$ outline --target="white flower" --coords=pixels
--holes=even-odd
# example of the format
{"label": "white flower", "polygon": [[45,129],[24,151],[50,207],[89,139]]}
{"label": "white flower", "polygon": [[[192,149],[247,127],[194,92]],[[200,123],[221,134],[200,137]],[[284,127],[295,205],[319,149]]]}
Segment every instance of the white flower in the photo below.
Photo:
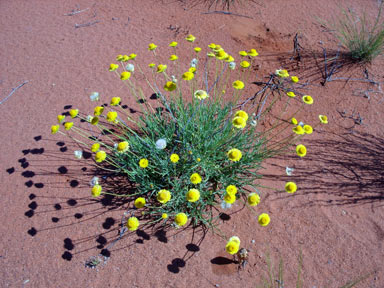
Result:
{"label": "white flower", "polygon": [[221,205],[222,209],[227,209],[231,208],[232,205],[224,201],[222,201]]}
{"label": "white flower", "polygon": [[75,152],[74,150],[74,154],[77,159],[81,159],[83,154],[84,153],[80,150],[76,150]]}
{"label": "white flower", "polygon": [[252,120],[250,124],[252,125],[250,126],[255,126],[253,127],[257,126],[257,120]]}
{"label": "white flower", "polygon": [[173,83],[177,83],[177,80],[175,76],[173,75],[172,74],[171,79]]}
{"label": "white flower", "polygon": [[86,119],[88,121],[86,122],[91,122],[93,118],[93,116],[89,115],[88,115]]}
{"label": "white flower", "polygon": [[294,170],[294,168],[289,168],[287,165],[286,170],[286,174],[289,176],[291,176]]}
{"label": "white flower", "polygon": [[303,128],[304,124],[303,122],[299,122],[298,126],[302,126]]}
{"label": "white flower", "polygon": [[161,139],[157,140],[155,144],[156,144],[156,148],[161,150],[166,148],[166,146],[167,144],[165,139]]}
{"label": "white flower", "polygon": [[129,72],[134,72],[134,65],[130,63],[128,63],[125,68],[127,68],[125,69]]}
{"label": "white flower", "polygon": [[99,178],[95,176],[95,177],[92,178],[90,182],[90,186],[92,187],[99,184]]}
{"label": "white flower", "polygon": [[206,91],[202,90],[198,90],[194,92],[194,97],[200,100],[202,100],[208,97],[209,97],[209,96]]}
{"label": "white flower", "polygon": [[198,65],[198,60],[195,58],[194,57],[191,61],[190,67],[191,66],[192,67],[196,67],[197,63]]}
{"label": "white flower", "polygon": [[234,70],[236,66],[236,63],[234,62],[230,62],[229,65],[229,69]]}
{"label": "white flower", "polygon": [[118,143],[114,143],[114,148],[117,149],[118,145]]}
{"label": "white flower", "polygon": [[99,99],[99,93],[97,92],[93,92],[90,96],[90,100],[93,101],[98,101]]}

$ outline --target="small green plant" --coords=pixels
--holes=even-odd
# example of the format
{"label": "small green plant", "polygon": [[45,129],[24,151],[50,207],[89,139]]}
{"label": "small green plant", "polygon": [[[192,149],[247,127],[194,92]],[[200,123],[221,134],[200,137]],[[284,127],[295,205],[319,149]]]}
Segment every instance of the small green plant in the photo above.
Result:
{"label": "small green plant", "polygon": [[345,47],[349,50],[350,56],[354,61],[365,62],[370,62],[376,57],[382,54],[384,42],[384,22],[381,16],[382,15],[383,1],[381,1],[378,9],[378,13],[373,23],[368,18],[364,12],[362,16],[357,15],[351,8],[346,9],[342,9],[342,15],[330,25],[325,25],[336,31],[337,37]]}
{"label": "small green plant", "polygon": [[[262,277],[262,284],[255,287],[260,288],[284,288],[289,286],[284,282],[284,272],[283,274],[284,267],[284,263],[282,258],[280,256],[277,272],[269,253],[267,253],[266,256],[267,269],[265,272],[266,276]],[[297,278],[295,288],[303,288],[303,279],[302,275],[303,263],[303,258],[301,250],[298,259]],[[374,272],[370,272],[353,280],[349,281],[344,285],[339,288],[351,288],[368,278],[374,274]],[[292,285],[288,287],[293,287]]]}

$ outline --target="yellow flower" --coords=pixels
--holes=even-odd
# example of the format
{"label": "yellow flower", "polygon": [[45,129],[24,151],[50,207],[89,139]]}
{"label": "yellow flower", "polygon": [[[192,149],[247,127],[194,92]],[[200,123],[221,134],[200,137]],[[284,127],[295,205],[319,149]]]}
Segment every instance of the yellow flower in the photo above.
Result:
{"label": "yellow flower", "polygon": [[56,134],[59,130],[60,126],[58,125],[52,125],[51,128],[51,134]]}
{"label": "yellow flower", "polygon": [[292,76],[291,79],[292,82],[295,83],[299,82],[299,78],[296,76]]}
{"label": "yellow flower", "polygon": [[202,50],[200,47],[195,47],[194,50],[197,54],[198,53]]}
{"label": "yellow flower", "polygon": [[145,158],[141,159],[140,158],[139,165],[141,168],[145,168],[148,167],[148,160]]}
{"label": "yellow flower", "polygon": [[107,114],[107,120],[110,122],[112,122],[116,120],[117,116],[117,112],[113,111],[109,111]]}
{"label": "yellow flower", "polygon": [[227,243],[225,248],[226,252],[232,255],[236,254],[239,251],[240,247],[240,241],[239,237],[235,236],[232,236]]}
{"label": "yellow flower", "polygon": [[248,51],[248,55],[252,57],[258,56],[260,54],[255,50],[257,49],[250,49],[252,50]]}
{"label": "yellow flower", "polygon": [[122,57],[124,56],[120,54],[120,56],[119,54],[116,58],[116,61],[122,61],[124,57]]}
{"label": "yellow flower", "polygon": [[107,155],[106,156],[106,152],[104,151],[98,151],[95,155],[95,161],[99,163],[105,160]]}
{"label": "yellow flower", "polygon": [[236,162],[239,161],[242,157],[242,153],[239,149],[233,148],[235,149],[232,149],[227,152],[227,157],[228,155],[229,160]]}
{"label": "yellow flower", "polygon": [[248,116],[248,115],[245,111],[241,110],[237,111],[234,115],[234,117],[241,117],[245,119],[245,121],[247,121],[249,117]]}
{"label": "yellow flower", "polygon": [[129,148],[129,143],[126,141],[124,141],[119,143],[118,142],[117,149],[120,152],[126,152]]}
{"label": "yellow flower", "polygon": [[224,196],[224,201],[229,204],[233,204],[236,200],[236,196],[228,193],[227,192]]}
{"label": "yellow flower", "polygon": [[209,96],[206,91],[202,90],[198,90],[194,92],[194,97],[200,100],[202,100],[208,97],[209,97]]}
{"label": "yellow flower", "polygon": [[228,56],[228,54],[223,50],[221,50],[217,52],[216,53],[215,55],[217,59],[222,60],[226,59]]}
{"label": "yellow flower", "polygon": [[115,106],[119,105],[120,101],[121,103],[121,98],[119,97],[112,97],[111,102],[110,101],[111,106]]}
{"label": "yellow flower", "polygon": [[201,183],[202,179],[200,175],[197,173],[193,173],[190,177],[190,179],[191,183],[196,184],[197,184]]}
{"label": "yellow flower", "polygon": [[140,223],[139,222],[138,218],[134,217],[130,217],[130,219],[129,217],[126,225],[130,231],[136,231],[138,228]]}
{"label": "yellow flower", "polygon": [[308,95],[304,95],[302,99],[304,103],[309,104],[309,105],[313,104],[313,99],[312,97]]}
{"label": "yellow flower", "polygon": [[226,188],[226,192],[231,195],[236,195],[237,191],[237,187],[234,185],[228,185]]}
{"label": "yellow flower", "polygon": [[94,152],[95,152],[99,151],[100,147],[100,144],[98,143],[94,143],[91,147],[91,151]]}
{"label": "yellow flower", "polygon": [[200,199],[200,194],[199,190],[195,189],[191,189],[187,192],[186,197],[189,202],[195,202]]}
{"label": "yellow flower", "polygon": [[313,128],[309,125],[304,125],[303,128],[305,133],[308,134],[312,134],[313,130]]}
{"label": "yellow flower", "polygon": [[297,189],[297,187],[296,183],[292,182],[287,182],[285,185],[285,191],[289,193],[295,193]]}
{"label": "yellow flower", "polygon": [[104,109],[104,107],[102,106],[98,106],[94,108],[94,115],[97,116],[101,115],[103,113]]}
{"label": "yellow flower", "polygon": [[133,60],[138,56],[136,54],[132,53],[129,55],[129,59],[131,60]]}
{"label": "yellow flower", "polygon": [[232,84],[233,88],[237,89],[238,90],[242,90],[244,87],[244,83],[242,81],[238,80],[234,81]]}
{"label": "yellow flower", "polygon": [[196,37],[191,34],[189,34],[185,39],[189,42],[194,42],[196,38]]}
{"label": "yellow flower", "polygon": [[285,70],[279,69],[275,71],[275,74],[280,77],[283,78],[289,77],[289,74],[287,70]]}
{"label": "yellow flower", "polygon": [[296,125],[298,124],[298,122],[296,118],[292,118],[291,120],[291,124]]}
{"label": "yellow flower", "polygon": [[270,218],[268,214],[267,213],[263,213],[259,215],[258,220],[259,224],[262,226],[267,226],[269,224],[270,220]]}
{"label": "yellow flower", "polygon": [[97,125],[99,121],[99,118],[97,117],[92,117],[91,121],[90,121],[92,125]]}
{"label": "yellow flower", "polygon": [[120,61],[124,62],[127,62],[129,59],[128,55],[123,55],[123,59]]}
{"label": "yellow flower", "polygon": [[169,91],[169,92],[174,91],[177,87],[175,83],[171,81],[170,81],[166,82],[166,83],[164,87],[164,90]]}
{"label": "yellow flower", "polygon": [[65,119],[65,115],[58,115],[57,118],[58,122],[60,123]]}
{"label": "yellow flower", "polygon": [[159,73],[162,73],[163,72],[167,69],[167,65],[163,64],[159,64],[157,67],[157,71],[155,72]]}
{"label": "yellow flower", "polygon": [[244,62],[243,60],[240,64],[240,66],[244,68],[248,68],[250,65],[250,63],[249,62],[244,60]]}
{"label": "yellow flower", "polygon": [[151,51],[155,50],[157,47],[158,46],[153,43],[150,43],[148,46],[148,50]]}
{"label": "yellow flower", "polygon": [[299,135],[301,135],[305,133],[305,132],[302,126],[298,125],[300,126],[297,126],[292,129],[293,131],[294,132]]}
{"label": "yellow flower", "polygon": [[229,56],[225,58],[225,61],[229,63],[232,62],[236,61],[235,60],[231,55],[227,55]]}
{"label": "yellow flower", "polygon": [[174,41],[170,43],[169,46],[172,47],[176,47],[178,44],[178,42]]}
{"label": "yellow flower", "polygon": [[64,124],[65,130],[70,130],[72,128],[73,124],[73,122],[67,122]]}
{"label": "yellow flower", "polygon": [[248,55],[249,54],[245,51],[239,51],[239,55],[244,57]]}
{"label": "yellow flower", "polygon": [[212,43],[208,45],[209,48],[214,49],[215,49],[216,45],[217,44]]}
{"label": "yellow flower", "polygon": [[188,219],[187,215],[184,213],[178,213],[175,217],[175,223],[179,226],[183,226],[187,223]]}
{"label": "yellow flower", "polygon": [[215,57],[215,54],[213,52],[209,52],[208,51],[207,56],[213,58],[211,57]]}
{"label": "yellow flower", "polygon": [[174,61],[178,59],[178,56],[174,55],[171,55],[169,59],[169,60]]}
{"label": "yellow flower", "polygon": [[97,197],[101,195],[102,190],[102,186],[97,184],[93,186],[91,192],[93,197]]}
{"label": "yellow flower", "polygon": [[304,145],[300,144],[298,146],[297,144],[296,151],[297,155],[301,157],[304,157],[306,155],[307,151],[306,147]]}
{"label": "yellow flower", "polygon": [[129,79],[131,75],[131,73],[127,71],[123,71],[120,76],[120,79],[124,81],[125,80]]}
{"label": "yellow flower", "polygon": [[196,68],[195,67],[191,67],[187,70],[190,72],[195,73],[196,72]]}
{"label": "yellow flower", "polygon": [[196,161],[199,162],[202,160],[199,158],[197,158]]}
{"label": "yellow flower", "polygon": [[288,96],[292,98],[294,98],[296,96],[294,92],[292,91],[290,91],[286,93],[287,95]]}
{"label": "yellow flower", "polygon": [[260,196],[256,193],[250,193],[248,196],[247,201],[250,206],[255,206],[259,204],[260,200]]}
{"label": "yellow flower", "polygon": [[157,195],[157,199],[160,203],[164,204],[170,200],[171,199],[171,195],[170,191],[163,189],[159,191]]}
{"label": "yellow flower", "polygon": [[179,161],[179,157],[178,154],[172,154],[170,157],[171,162],[173,163],[177,163]]}
{"label": "yellow flower", "polygon": [[194,74],[192,72],[188,71],[186,72],[182,75],[182,77],[183,79],[187,81],[189,81],[193,79],[194,78]]}
{"label": "yellow flower", "polygon": [[168,218],[168,214],[166,213],[162,213],[162,217],[161,215],[162,219],[167,219]]}
{"label": "yellow flower", "polygon": [[78,115],[79,111],[78,109],[71,109],[69,112],[70,116],[73,118],[74,118]]}
{"label": "yellow flower", "polygon": [[147,65],[151,68],[155,67],[156,64],[155,63],[151,63]]}
{"label": "yellow flower", "polygon": [[319,115],[319,119],[321,123],[326,124],[328,123],[328,120],[326,115]]}
{"label": "yellow flower", "polygon": [[109,69],[109,71],[116,71],[114,70],[118,69],[119,65],[117,64],[111,63]]}
{"label": "yellow flower", "polygon": [[143,208],[145,206],[146,202],[145,198],[141,197],[138,197],[134,202],[135,207],[138,209]]}
{"label": "yellow flower", "polygon": [[233,117],[232,123],[235,128],[242,129],[246,126],[246,120],[244,118],[240,117],[235,117],[234,119]]}

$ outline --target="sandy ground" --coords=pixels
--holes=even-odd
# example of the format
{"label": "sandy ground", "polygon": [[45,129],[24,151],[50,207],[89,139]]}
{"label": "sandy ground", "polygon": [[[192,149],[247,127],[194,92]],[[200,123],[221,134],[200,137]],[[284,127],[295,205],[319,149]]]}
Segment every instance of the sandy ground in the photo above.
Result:
{"label": "sandy ground", "polygon": [[[285,266],[285,287],[295,287],[299,255],[302,251],[304,287],[340,287],[348,281],[371,272],[375,273],[356,287],[384,287],[382,268],[384,257],[384,191],[383,95],[378,86],[361,81],[341,80],[321,84],[323,67],[309,51],[321,52],[323,47],[336,50],[338,41],[318,23],[317,18],[329,20],[337,15],[339,2],[373,17],[377,10],[377,0],[336,1],[328,0],[257,1],[233,8],[232,12],[240,15],[208,14],[203,4],[192,7],[188,1],[115,0],[107,1],[84,1],[2,0],[0,4],[0,93],[2,101],[19,85],[28,81],[0,105],[0,130],[2,134],[0,152],[1,202],[0,287],[256,287],[266,270],[266,253],[270,254],[276,266],[281,255]],[[272,221],[268,227],[258,227],[255,217],[240,207],[234,207],[221,227],[226,234],[240,236],[244,247],[250,249],[249,264],[241,272],[224,251],[225,241],[210,232],[194,231],[139,232],[128,235],[107,250],[103,250],[117,238],[123,207],[104,203],[90,198],[86,162],[73,161],[74,146],[69,139],[50,135],[49,127],[55,122],[56,116],[72,106],[90,112],[93,106],[88,97],[92,91],[99,91],[104,100],[120,94],[124,103],[133,109],[136,104],[106,69],[116,55],[134,53],[144,55],[150,42],[164,47],[173,40],[180,41],[190,32],[197,37],[197,45],[204,47],[211,42],[218,43],[233,53],[254,48],[260,52],[253,81],[283,66],[295,71],[308,86],[316,104],[310,111],[303,111],[300,116],[315,122],[318,114],[327,114],[331,124],[318,129],[304,141],[309,148],[308,158],[298,161],[296,156],[270,160],[265,171],[265,183],[276,188],[282,187],[288,178],[285,174],[285,166],[296,168],[291,178],[301,187],[294,195],[264,192],[264,198],[258,209],[271,215]],[[365,67],[369,78],[379,83],[383,77],[383,60],[379,58],[366,67],[343,66],[335,77],[349,77],[363,79]],[[301,63],[291,60],[294,37],[297,32],[304,51]],[[110,256],[95,269],[85,268],[86,260],[100,253]],[[83,8],[87,10],[71,16],[64,15]],[[368,91],[369,99],[362,96]]]}

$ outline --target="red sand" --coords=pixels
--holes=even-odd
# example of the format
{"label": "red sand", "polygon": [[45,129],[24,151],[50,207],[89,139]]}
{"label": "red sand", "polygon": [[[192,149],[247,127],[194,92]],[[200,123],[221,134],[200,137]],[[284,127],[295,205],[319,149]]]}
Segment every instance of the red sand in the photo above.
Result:
{"label": "red sand", "polygon": [[[234,214],[220,228],[228,235],[239,235],[244,246],[250,250],[249,263],[243,271],[238,271],[224,250],[225,241],[210,232],[202,239],[202,231],[191,232],[170,231],[165,235],[132,234],[123,238],[110,249],[111,257],[96,269],[85,268],[84,262],[118,237],[119,223],[123,210],[111,211],[89,197],[88,179],[81,169],[85,163],[72,160],[75,147],[69,139],[50,135],[49,128],[66,105],[72,105],[83,111],[91,111],[92,106],[87,95],[98,90],[106,102],[112,96],[121,96],[125,104],[134,108],[134,101],[125,96],[123,87],[106,69],[116,54],[133,53],[144,54],[150,41],[164,47],[172,40],[181,41],[189,32],[197,36],[197,44],[201,46],[214,42],[233,52],[255,48],[260,52],[258,77],[281,67],[280,60],[289,63],[295,32],[301,33],[300,44],[308,51],[321,51],[320,40],[326,47],[336,49],[338,42],[318,24],[316,17],[327,20],[338,13],[338,4],[347,5],[374,17],[378,1],[339,1],[325,0],[261,1],[235,7],[232,12],[253,18],[220,14],[200,14],[207,11],[203,4],[192,8],[180,1],[87,1],[27,1],[0,1],[1,100],[20,84],[29,80],[1,105],[0,124],[2,135],[0,170],[2,199],[0,203],[1,218],[0,287],[255,287],[266,270],[266,255],[269,250],[277,267],[279,254],[285,263],[285,287],[295,287],[298,254],[302,251],[304,287],[340,287],[348,281],[372,271],[377,271],[356,287],[384,287],[382,272],[384,256],[384,211],[382,205],[384,199],[383,130],[383,94],[370,92],[370,100],[361,96],[361,91],[377,90],[378,86],[358,81],[335,81],[320,86],[321,74],[312,58],[304,57],[297,72],[303,82],[310,81],[309,92],[315,99],[314,109],[299,116],[315,121],[318,114],[328,114],[330,125],[319,128],[303,141],[309,148],[308,157],[302,160],[292,157],[269,161],[264,182],[279,189],[286,182],[285,167],[296,167],[292,179],[299,184],[299,191],[292,196],[264,191],[263,200],[257,211],[270,213],[272,220],[268,227],[260,227],[246,208]],[[382,81],[383,60],[379,58],[366,67],[371,80]],[[364,78],[363,67],[343,68],[335,77]],[[70,16],[63,16],[73,10],[88,8],[85,12]],[[364,118],[362,125],[356,125],[353,119],[358,113]],[[75,28],[76,24],[95,23],[90,26]]]}

